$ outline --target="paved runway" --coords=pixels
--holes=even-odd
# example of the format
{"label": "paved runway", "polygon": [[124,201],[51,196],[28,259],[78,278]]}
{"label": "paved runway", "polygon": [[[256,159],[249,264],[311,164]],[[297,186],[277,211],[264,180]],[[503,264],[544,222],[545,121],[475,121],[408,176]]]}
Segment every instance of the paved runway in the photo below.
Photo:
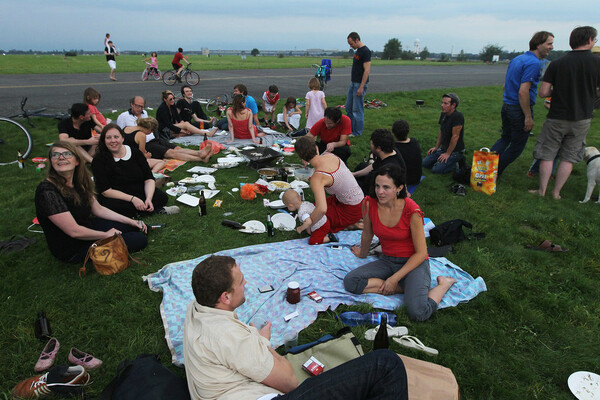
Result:
{"label": "paved runway", "polygon": [[[117,73],[118,82],[108,80],[108,70],[106,74],[54,74],[32,75],[0,75],[0,117],[18,112],[21,97],[28,96],[27,109],[47,107],[49,111],[66,111],[72,103],[80,102],[85,88],[91,85],[103,94],[98,108],[104,113],[114,110],[123,110],[129,107],[128,100],[134,95],[141,95],[145,97],[147,106],[156,108],[161,100],[161,92],[170,88],[160,81],[150,81],[142,82],[140,78],[141,72]],[[424,89],[475,86],[502,85],[507,65],[497,65],[475,64],[451,66],[440,65],[414,66],[387,66],[373,67],[367,93],[383,93]],[[250,94],[259,100],[270,84],[276,84],[283,98],[288,96],[303,97],[308,90],[307,83],[314,74],[314,68],[302,68],[300,69],[270,69],[214,71],[197,71],[200,75],[200,82],[194,89],[195,97],[212,97],[222,93],[231,93],[236,83],[244,83],[249,89]],[[325,90],[327,95],[342,95],[346,93],[350,78],[350,67],[333,70],[332,79]],[[177,92],[181,85],[177,84],[170,89]]]}

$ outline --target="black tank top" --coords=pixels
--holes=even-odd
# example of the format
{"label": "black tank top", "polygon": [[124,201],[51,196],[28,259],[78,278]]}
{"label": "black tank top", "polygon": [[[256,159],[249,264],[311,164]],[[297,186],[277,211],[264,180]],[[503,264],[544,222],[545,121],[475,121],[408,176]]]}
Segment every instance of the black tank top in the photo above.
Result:
{"label": "black tank top", "polygon": [[135,141],[135,137],[138,132],[140,132],[140,130],[135,130],[130,133],[125,133],[124,138],[124,144],[137,149],[139,148],[138,144]]}

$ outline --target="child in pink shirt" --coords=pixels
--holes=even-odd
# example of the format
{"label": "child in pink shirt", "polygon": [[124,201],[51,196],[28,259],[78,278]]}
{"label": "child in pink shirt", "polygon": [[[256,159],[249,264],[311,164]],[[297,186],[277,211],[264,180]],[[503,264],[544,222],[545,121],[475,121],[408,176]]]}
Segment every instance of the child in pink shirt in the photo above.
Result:
{"label": "child in pink shirt", "polygon": [[93,88],[89,87],[84,91],[84,102],[88,105],[92,119],[96,125],[94,129],[98,132],[101,132],[105,125],[106,125],[112,121],[110,119],[106,119],[103,115],[97,108],[97,104],[99,103],[101,96],[99,92]]}

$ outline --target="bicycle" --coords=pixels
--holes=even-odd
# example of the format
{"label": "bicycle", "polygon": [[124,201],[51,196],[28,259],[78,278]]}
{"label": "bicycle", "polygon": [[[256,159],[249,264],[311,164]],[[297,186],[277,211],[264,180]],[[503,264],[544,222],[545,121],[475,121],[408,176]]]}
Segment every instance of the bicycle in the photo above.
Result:
{"label": "bicycle", "polygon": [[20,118],[25,118],[31,127],[35,127],[35,125],[31,122],[30,117],[40,117],[53,118],[59,120],[65,119],[71,116],[67,113],[43,113],[47,108],[45,107],[33,110],[26,110],[25,107],[28,97],[23,97],[20,104],[21,112],[17,114],[7,117],[11,119]]}
{"label": "bicycle", "polygon": [[153,77],[156,81],[161,79],[161,71],[152,67],[150,63],[146,61],[143,62],[146,64],[146,67],[142,73],[141,77],[142,81],[146,81],[149,77]]}
{"label": "bicycle", "polygon": [[0,166],[16,163],[19,161],[19,153],[24,161],[29,156],[33,147],[33,141],[31,135],[25,127],[17,122],[9,118],[0,117]]}
{"label": "bicycle", "polygon": [[208,114],[216,114],[222,117],[224,116],[224,113],[228,105],[230,105],[229,100],[229,96],[226,94],[221,94],[210,99],[207,103],[205,108]]}
{"label": "bicycle", "polygon": [[190,67],[192,63],[189,63],[181,73],[181,76],[178,78],[176,74],[176,70],[172,70],[166,71],[163,75],[163,82],[169,86],[173,86],[177,81],[182,82],[185,78],[185,82],[189,85],[194,86],[198,84],[199,80],[199,74],[193,71]]}
{"label": "bicycle", "polygon": [[318,70],[315,73],[315,78],[317,78],[319,82],[320,86],[320,90],[324,90],[327,84],[329,73],[330,75],[329,68],[327,65],[323,65],[313,64],[312,66]]}

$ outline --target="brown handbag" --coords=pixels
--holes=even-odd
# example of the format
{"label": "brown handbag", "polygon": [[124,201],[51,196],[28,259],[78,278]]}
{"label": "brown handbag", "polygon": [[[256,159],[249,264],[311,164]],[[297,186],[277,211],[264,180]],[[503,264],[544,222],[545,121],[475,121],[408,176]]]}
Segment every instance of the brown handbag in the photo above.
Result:
{"label": "brown handbag", "polygon": [[130,263],[130,258],[136,262],[140,263],[129,255],[127,247],[120,233],[114,236],[96,241],[89,248],[83,265],[79,270],[79,276],[87,274],[86,265],[90,258],[97,272],[102,275],[111,275],[122,271],[129,267]]}

